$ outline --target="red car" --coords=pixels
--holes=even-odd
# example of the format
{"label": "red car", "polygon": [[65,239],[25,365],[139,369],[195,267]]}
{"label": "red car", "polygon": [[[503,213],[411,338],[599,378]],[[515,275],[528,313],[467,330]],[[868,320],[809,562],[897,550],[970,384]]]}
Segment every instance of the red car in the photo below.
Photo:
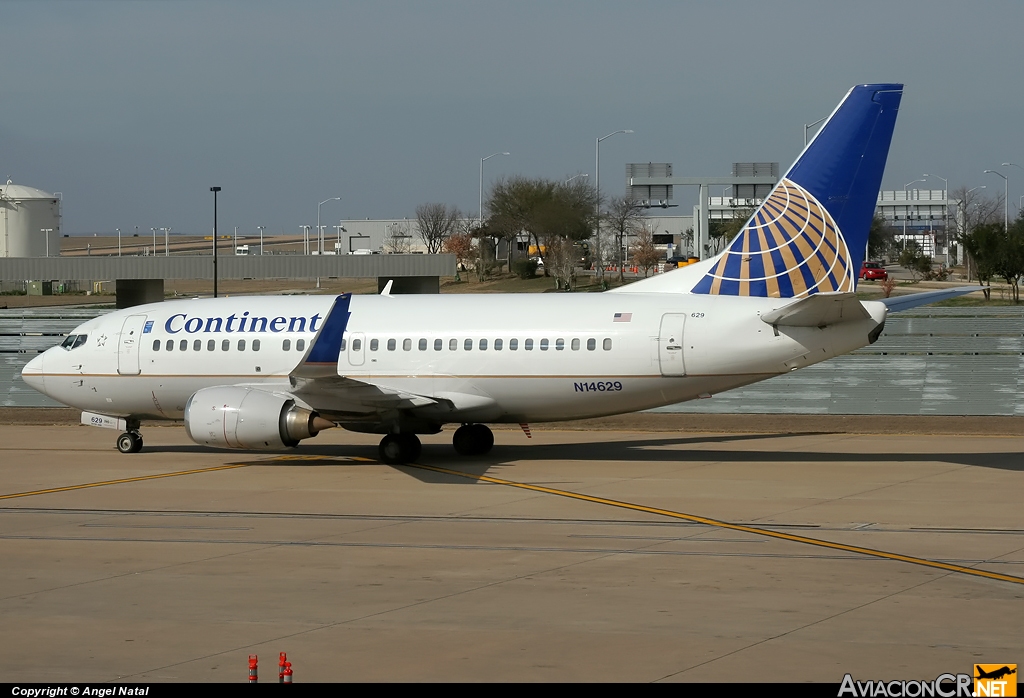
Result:
{"label": "red car", "polygon": [[860,275],[860,280],[886,280],[888,276],[886,269],[880,262],[864,261],[861,268]]}

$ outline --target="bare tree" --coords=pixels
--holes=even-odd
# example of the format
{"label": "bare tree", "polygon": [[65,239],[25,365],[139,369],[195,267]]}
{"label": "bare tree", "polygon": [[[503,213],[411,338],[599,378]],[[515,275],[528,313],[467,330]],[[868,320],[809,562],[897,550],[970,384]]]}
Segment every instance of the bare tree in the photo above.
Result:
{"label": "bare tree", "polygon": [[952,217],[953,223],[953,237],[965,251],[964,262],[967,274],[967,279],[971,280],[977,270],[976,265],[964,243],[966,238],[980,225],[998,223],[1003,205],[1003,198],[1001,193],[994,197],[988,197],[979,191],[980,187],[969,189],[965,187],[960,187],[951,192],[951,199],[955,209]]}
{"label": "bare tree", "polygon": [[383,244],[383,249],[386,254],[408,254],[411,250],[411,243],[412,237],[409,232],[410,228],[409,224],[405,222],[397,222],[387,225],[387,232]]}
{"label": "bare tree", "polygon": [[573,287],[576,277],[576,269],[578,262],[578,251],[572,241],[561,237],[548,238],[546,249],[546,266],[555,278],[557,287],[569,290]]}
{"label": "bare tree", "polygon": [[628,235],[634,235],[643,228],[643,207],[639,201],[625,197],[612,199],[605,215],[605,220],[608,226],[612,231],[617,243],[616,247],[617,251],[616,255],[618,266],[619,283],[623,283],[623,250],[628,241]]}
{"label": "bare tree", "polygon": [[458,208],[441,203],[429,203],[420,205],[416,209],[416,214],[418,231],[428,254],[437,254],[443,249],[444,241],[458,230],[461,215]]}
{"label": "bare tree", "polygon": [[650,270],[658,264],[660,255],[654,243],[653,232],[645,226],[641,226],[636,235],[633,247],[633,260],[635,264],[643,270],[645,279],[648,275]]}

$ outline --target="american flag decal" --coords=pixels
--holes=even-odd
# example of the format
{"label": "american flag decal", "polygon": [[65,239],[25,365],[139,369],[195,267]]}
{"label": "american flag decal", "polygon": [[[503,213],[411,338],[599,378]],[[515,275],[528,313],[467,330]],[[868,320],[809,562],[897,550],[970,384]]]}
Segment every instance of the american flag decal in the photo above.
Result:
{"label": "american flag decal", "polygon": [[632,313],[615,313],[613,318],[613,322],[630,322],[632,317]]}

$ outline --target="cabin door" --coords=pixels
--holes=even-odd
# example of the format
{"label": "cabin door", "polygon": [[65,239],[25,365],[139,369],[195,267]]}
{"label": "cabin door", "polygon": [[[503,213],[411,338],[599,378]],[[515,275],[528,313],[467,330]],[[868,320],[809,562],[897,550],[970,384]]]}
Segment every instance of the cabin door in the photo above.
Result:
{"label": "cabin door", "polygon": [[118,373],[122,375],[138,375],[140,371],[140,350],[142,342],[142,337],[147,315],[131,315],[124,320],[119,337],[118,356]]}
{"label": "cabin door", "polygon": [[685,375],[683,355],[683,333],[686,314],[663,314],[660,328],[659,339],[659,355],[661,374],[665,376],[681,376]]}

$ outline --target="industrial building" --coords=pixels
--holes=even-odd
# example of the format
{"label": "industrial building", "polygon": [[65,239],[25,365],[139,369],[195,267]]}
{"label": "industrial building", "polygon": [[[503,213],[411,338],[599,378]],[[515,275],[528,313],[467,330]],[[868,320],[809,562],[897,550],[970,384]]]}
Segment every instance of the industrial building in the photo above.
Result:
{"label": "industrial building", "polygon": [[4,185],[0,185],[0,258],[21,257],[40,257],[59,256],[59,243],[61,235],[61,199],[59,194],[53,194],[32,187],[14,184],[9,178]]}

